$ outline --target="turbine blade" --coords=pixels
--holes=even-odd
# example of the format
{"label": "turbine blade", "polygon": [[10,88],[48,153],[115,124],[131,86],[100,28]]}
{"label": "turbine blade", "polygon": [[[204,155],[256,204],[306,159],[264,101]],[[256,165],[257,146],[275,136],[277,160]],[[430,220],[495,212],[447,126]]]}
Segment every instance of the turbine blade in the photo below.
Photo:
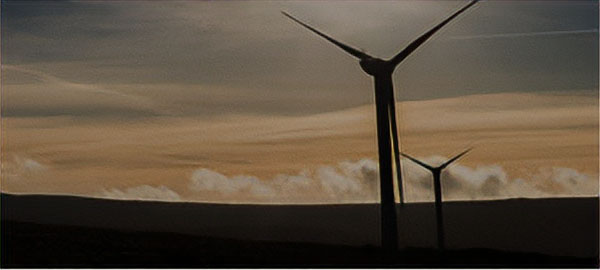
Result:
{"label": "turbine blade", "polygon": [[467,5],[459,10],[442,22],[418,38],[412,42],[404,49],[390,60],[389,60],[391,64],[395,67],[420,46],[425,42],[434,34],[444,26],[460,14],[480,0],[473,0]]}
{"label": "turbine blade", "polygon": [[438,167],[442,169],[448,166],[450,164],[455,161],[459,158],[464,155],[468,152],[472,150],[472,148],[470,148],[466,150],[457,155],[449,160],[443,164]]}
{"label": "turbine blade", "polygon": [[397,180],[400,204],[402,207],[404,204],[404,193],[402,175],[401,171],[400,154],[400,146],[397,125],[396,117],[395,100],[394,91],[390,91],[389,104],[389,110],[391,126],[392,136],[393,150],[394,159],[396,167],[396,178]]}
{"label": "turbine blade", "polygon": [[431,171],[435,170],[434,169],[433,167],[410,156],[404,153],[401,153],[401,155],[407,158],[423,167]]}
{"label": "turbine blade", "polygon": [[362,59],[366,58],[370,58],[370,56],[360,51],[342,43],[325,34],[306,24],[287,13],[283,11],[281,11],[283,15],[284,15],[295,22],[303,26],[318,35],[324,38],[334,44],[348,53],[362,60]]}

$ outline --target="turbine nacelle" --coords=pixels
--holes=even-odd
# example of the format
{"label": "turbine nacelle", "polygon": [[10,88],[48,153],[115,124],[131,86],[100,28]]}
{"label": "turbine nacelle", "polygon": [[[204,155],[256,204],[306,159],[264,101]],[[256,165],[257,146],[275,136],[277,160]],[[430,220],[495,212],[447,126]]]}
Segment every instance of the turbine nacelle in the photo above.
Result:
{"label": "turbine nacelle", "polygon": [[474,148],[468,148],[468,149],[453,157],[442,164],[436,167],[434,167],[404,153],[399,153],[403,156],[407,158],[416,163],[422,167],[429,170],[430,171],[435,174],[439,174],[444,169],[452,163],[473,149]]}
{"label": "turbine nacelle", "polygon": [[365,72],[370,75],[373,76],[384,74],[390,74],[393,70],[393,66],[388,63],[390,62],[380,59],[371,57],[367,57],[362,59],[361,59],[359,63],[364,72]]}

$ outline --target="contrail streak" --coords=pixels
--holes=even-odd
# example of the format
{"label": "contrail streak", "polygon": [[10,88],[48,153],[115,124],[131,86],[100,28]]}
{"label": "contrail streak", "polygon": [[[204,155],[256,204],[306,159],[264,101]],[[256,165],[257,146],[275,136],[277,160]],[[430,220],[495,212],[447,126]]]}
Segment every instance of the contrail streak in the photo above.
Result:
{"label": "contrail streak", "polygon": [[2,70],[12,70],[33,76],[46,83],[55,84],[68,89],[72,89],[83,92],[95,93],[124,98],[129,100],[155,112],[168,115],[172,114],[170,111],[156,109],[155,102],[146,97],[124,93],[118,91],[106,89],[97,85],[77,83],[73,82],[39,71],[12,65],[2,65]]}
{"label": "contrail streak", "polygon": [[137,99],[141,97],[132,95],[119,92],[102,88],[94,85],[76,83],[39,71],[11,65],[3,65],[2,69],[15,71],[31,75],[38,78],[44,82],[57,84],[67,88],[75,89],[80,91],[105,94],[108,95],[112,95],[130,98]]}
{"label": "contrail streak", "polygon": [[585,29],[581,30],[574,30],[554,31],[532,32],[512,33],[492,34],[484,35],[456,36],[450,38],[452,39],[459,40],[482,39],[505,38],[527,37],[544,36],[567,35],[583,34],[592,33],[598,33],[598,29]]}

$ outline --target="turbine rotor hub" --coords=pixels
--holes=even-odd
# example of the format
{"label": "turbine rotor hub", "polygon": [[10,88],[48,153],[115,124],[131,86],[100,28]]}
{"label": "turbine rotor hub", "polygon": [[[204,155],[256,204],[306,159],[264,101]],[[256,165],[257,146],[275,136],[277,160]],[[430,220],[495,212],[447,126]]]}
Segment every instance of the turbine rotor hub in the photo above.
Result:
{"label": "turbine rotor hub", "polygon": [[382,74],[391,73],[392,70],[390,66],[392,66],[386,61],[381,59],[375,58],[367,58],[361,60],[360,63],[361,68],[368,74],[373,76]]}

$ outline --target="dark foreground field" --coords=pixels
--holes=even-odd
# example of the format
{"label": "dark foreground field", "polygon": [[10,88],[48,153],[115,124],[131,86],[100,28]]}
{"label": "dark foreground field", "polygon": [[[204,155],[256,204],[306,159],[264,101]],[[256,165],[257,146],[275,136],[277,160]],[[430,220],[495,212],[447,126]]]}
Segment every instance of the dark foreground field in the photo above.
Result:
{"label": "dark foreground field", "polygon": [[68,226],[44,225],[14,222],[3,222],[2,227],[7,233],[2,236],[2,267],[25,267],[29,268],[50,267],[73,267],[77,268],[100,267],[139,267],[143,268],[166,267],[283,267],[287,266],[302,267],[468,267],[597,267],[597,258],[560,257],[528,253],[505,252],[487,249],[450,250],[442,254],[433,249],[419,248],[407,248],[395,254],[383,254],[375,247],[356,247],[336,245],[237,240],[202,237],[171,233],[130,232],[106,229],[96,229]]}
{"label": "dark foreground field", "polygon": [[61,196],[19,196],[2,194],[2,267],[268,267],[527,267],[598,267],[598,198],[488,201],[484,202],[452,202],[445,205],[448,251],[441,253],[431,247],[435,238],[431,204],[410,204],[399,210],[400,252],[392,254],[384,254],[377,248],[378,236],[378,213],[376,205],[269,206],[117,201]]}

